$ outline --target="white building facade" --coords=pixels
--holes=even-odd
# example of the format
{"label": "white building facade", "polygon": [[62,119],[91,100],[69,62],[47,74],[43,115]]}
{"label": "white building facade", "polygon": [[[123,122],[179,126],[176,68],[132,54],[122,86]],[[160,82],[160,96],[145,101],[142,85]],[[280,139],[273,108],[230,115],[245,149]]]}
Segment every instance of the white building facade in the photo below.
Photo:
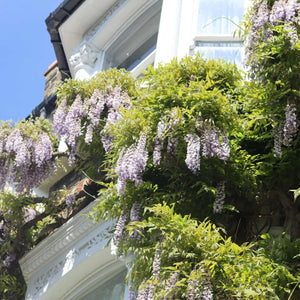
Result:
{"label": "white building facade", "polygon": [[[61,72],[77,79],[89,79],[98,72],[112,67],[125,68],[131,71],[134,76],[139,76],[150,64],[156,66],[160,63],[170,62],[174,57],[180,58],[199,52],[203,53],[204,57],[223,58],[241,65],[243,57],[243,43],[234,33],[248,6],[248,1],[238,0],[78,0],[65,0],[49,17],[46,21]],[[106,238],[113,223],[93,223],[86,215],[92,208],[92,203],[44,240],[21,259],[20,263],[27,285],[26,299],[31,300],[39,299],[58,300],[129,299],[129,293],[125,283],[127,268],[126,261],[117,258],[112,254]]]}

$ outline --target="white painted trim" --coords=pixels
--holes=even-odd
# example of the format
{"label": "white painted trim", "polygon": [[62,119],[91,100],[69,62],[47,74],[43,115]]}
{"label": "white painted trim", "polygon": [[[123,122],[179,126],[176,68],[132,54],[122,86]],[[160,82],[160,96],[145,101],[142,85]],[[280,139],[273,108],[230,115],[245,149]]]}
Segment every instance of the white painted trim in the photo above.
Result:
{"label": "white painted trim", "polygon": [[102,222],[96,223],[89,219],[85,214],[92,210],[95,203],[92,203],[84,209],[40,243],[20,260],[21,268],[27,285],[26,300],[33,300],[42,299],[46,300],[61,299],[71,300],[68,295],[74,287],[79,288],[83,278],[87,278],[92,273],[99,273],[98,278],[108,275],[115,266],[125,269],[125,262],[118,261],[116,256],[112,255],[110,247],[106,247],[108,232],[114,226],[114,222]]}
{"label": "white painted trim", "polygon": [[231,35],[231,34],[224,35],[212,34],[203,34],[201,35],[196,35],[193,40],[195,41],[193,42],[216,42],[214,43],[223,42],[240,42],[242,41],[239,37]]}
{"label": "white painted trim", "polygon": [[182,2],[187,0],[163,0],[161,16],[158,35],[157,44],[157,50],[155,60],[155,68],[161,63],[167,63],[171,61],[175,57],[177,57],[178,44],[180,28],[180,22],[181,14]]}
{"label": "white painted trim", "polygon": [[141,62],[131,71],[131,74],[135,77],[137,77],[141,75],[143,71],[147,69],[149,65],[154,64],[155,57],[156,53],[156,50],[155,50],[151,53]]}
{"label": "white painted trim", "polygon": [[[74,54],[74,50],[78,48],[81,43],[86,42],[91,43],[101,51],[105,51],[121,33],[125,29],[129,27],[139,15],[160,0],[120,0],[116,1],[108,0],[87,0],[60,26],[59,30],[65,54],[68,61],[69,67],[73,78],[75,78],[75,71],[69,62],[70,57]],[[90,76],[101,69],[95,70],[102,65],[102,58],[99,56],[94,69],[79,76],[83,77]]]}

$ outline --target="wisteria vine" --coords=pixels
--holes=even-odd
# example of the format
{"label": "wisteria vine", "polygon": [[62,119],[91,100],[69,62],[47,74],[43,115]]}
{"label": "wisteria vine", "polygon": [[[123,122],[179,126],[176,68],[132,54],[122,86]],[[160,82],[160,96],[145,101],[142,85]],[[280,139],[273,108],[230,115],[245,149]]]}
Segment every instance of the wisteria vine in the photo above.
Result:
{"label": "wisteria vine", "polygon": [[[252,9],[249,19],[250,25],[246,47],[245,63],[250,69],[252,73],[252,78],[256,77],[258,81],[265,78],[265,69],[271,64],[271,72],[268,72],[272,82],[277,81],[272,76],[276,62],[281,61],[283,56],[290,57],[296,56],[293,52],[299,39],[300,13],[300,2],[297,0],[279,0],[271,2],[263,0],[257,1]],[[277,120],[273,130],[274,136],[274,156],[281,158],[282,154],[282,145],[287,147],[291,146],[292,142],[298,131],[296,102],[298,97],[295,93],[292,97],[288,96],[285,111],[285,118],[282,122]],[[277,53],[276,47],[278,47],[274,41],[279,38],[283,39],[289,43],[285,47],[281,46],[282,51],[290,50],[290,54],[285,54]],[[274,52],[269,50],[261,56],[261,50],[264,43],[267,45],[274,45]],[[293,79],[285,84],[288,86],[293,86]],[[289,70],[289,66],[285,66]],[[286,73],[283,73],[286,78]],[[276,82],[281,82],[281,79]]]}
{"label": "wisteria vine", "polygon": [[[106,92],[95,89],[91,97],[82,99],[81,95],[78,94],[72,104],[68,106],[67,100],[64,98],[59,105],[53,117],[53,126],[59,138],[64,140],[70,150],[69,163],[73,165],[80,137],[84,135],[84,142],[88,145],[92,142],[94,133],[100,136],[105,150],[108,151],[111,149],[111,145],[114,138],[109,133],[109,126],[121,118],[121,107],[129,109],[131,105],[130,99],[127,93],[118,86],[114,87],[109,87]],[[107,108],[106,122],[104,127],[102,130],[100,120],[105,117],[104,112]]]}
{"label": "wisteria vine", "polygon": [[34,135],[26,127],[26,123],[20,123],[18,127],[10,127],[3,123],[0,129],[0,190],[7,186],[15,187],[17,193],[28,191],[37,186],[50,175],[54,173],[56,169],[56,162],[54,156],[54,149],[52,141],[53,136],[45,126],[42,126],[40,121],[33,123],[35,132]]}

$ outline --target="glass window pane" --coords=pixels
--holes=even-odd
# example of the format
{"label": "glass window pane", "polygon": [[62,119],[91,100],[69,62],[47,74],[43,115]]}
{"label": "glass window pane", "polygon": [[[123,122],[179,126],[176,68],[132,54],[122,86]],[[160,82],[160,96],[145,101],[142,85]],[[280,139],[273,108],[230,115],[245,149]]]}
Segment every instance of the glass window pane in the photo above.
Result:
{"label": "glass window pane", "polygon": [[138,17],[130,26],[125,29],[106,51],[104,60],[103,69],[114,68],[112,67],[120,68],[124,68],[128,70],[131,70],[156,49],[157,38],[161,12],[162,1],[157,1],[156,3]]}
{"label": "glass window pane", "polygon": [[86,295],[82,298],[79,299],[81,300],[100,300],[98,299],[105,300],[119,300],[124,298],[125,284],[126,271],[122,271],[117,275],[108,281],[107,281]]}
{"label": "glass window pane", "polygon": [[238,23],[243,18],[244,10],[244,0],[199,0],[198,25],[197,30],[198,34],[232,34],[238,27],[233,23]]}
{"label": "glass window pane", "polygon": [[204,58],[224,59],[229,62],[236,63],[239,68],[241,67],[242,57],[243,45],[241,42],[223,43],[212,43],[196,42],[195,46],[194,53],[198,52],[204,54]]}

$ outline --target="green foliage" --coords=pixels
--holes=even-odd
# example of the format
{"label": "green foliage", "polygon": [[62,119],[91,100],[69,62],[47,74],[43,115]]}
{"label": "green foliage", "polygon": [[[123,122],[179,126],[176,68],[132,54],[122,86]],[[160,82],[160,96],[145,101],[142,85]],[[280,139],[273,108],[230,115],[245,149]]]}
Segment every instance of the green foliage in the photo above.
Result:
{"label": "green foliage", "polygon": [[[132,223],[126,227],[131,233],[135,230],[139,230],[144,236],[138,246],[133,244],[126,246],[126,250],[134,252],[135,258],[130,273],[130,280],[140,286],[145,278],[155,283],[155,299],[163,299],[167,292],[171,295],[177,294],[183,300],[188,294],[189,283],[193,278],[195,270],[205,270],[206,275],[209,274],[210,282],[214,294],[221,299],[248,299],[252,297],[256,299],[282,299],[283,295],[290,293],[288,286],[295,282],[295,278],[291,275],[287,269],[263,255],[255,253],[252,249],[255,245],[251,244],[236,245],[230,238],[225,237],[224,231],[206,220],[200,223],[186,215],[182,216],[174,212],[174,207],[168,207],[165,203],[156,205],[146,210],[152,214],[142,222]],[[152,278],[153,256],[157,243],[161,243],[161,261],[159,278]],[[179,277],[171,292],[168,288],[168,279],[172,273],[178,273]],[[149,245],[149,235],[153,242]],[[201,275],[199,279],[198,285],[201,285]]]}
{"label": "green foliage", "polygon": [[282,235],[275,239],[269,234],[263,234],[260,239],[257,243],[258,249],[257,251],[272,260],[279,264],[284,265],[288,268],[292,268],[294,272],[300,272],[300,259],[299,255],[300,243],[300,239],[296,239],[295,241],[291,241],[290,236],[283,232]]}
{"label": "green foliage", "polygon": [[77,95],[81,95],[82,99],[90,97],[93,93],[95,89],[98,89],[105,92],[110,88],[116,86],[120,87],[130,95],[128,96],[133,96],[135,93],[135,81],[129,72],[123,69],[109,69],[109,70],[101,72],[97,74],[88,80],[75,80],[71,78],[64,81],[56,90],[56,95],[58,96],[57,105],[66,97],[68,104],[72,104]]}
{"label": "green foliage", "polygon": [[[224,61],[205,60],[200,54],[153,68],[151,65],[141,78],[136,79],[124,70],[111,69],[100,73],[89,80],[82,81],[67,79],[57,90],[58,104],[66,98],[69,108],[79,94],[82,100],[90,98],[96,89],[107,95],[112,88],[119,88],[129,96],[130,107],[121,107],[118,112],[123,116],[104,130],[113,137],[111,150],[105,153],[101,138],[107,118],[108,108],[104,109],[94,132],[91,144],[87,145],[84,138],[89,121],[86,114],[81,121],[81,134],[78,140],[79,148],[76,167],[99,184],[99,199],[91,215],[97,219],[118,219],[124,214],[128,214],[137,201],[141,205],[140,212],[144,210],[143,220],[131,222],[129,218],[125,221],[126,230],[122,230],[122,238],[118,247],[118,254],[134,255],[129,279],[137,290],[152,289],[156,299],[172,298],[185,300],[193,292],[191,288],[198,289],[198,293],[213,293],[216,299],[296,299],[299,291],[299,242],[300,232],[297,228],[297,214],[299,210],[299,196],[300,168],[300,134],[295,135],[289,146],[282,146],[282,155],[274,158],[274,129],[286,122],[286,103],[293,103],[299,112],[300,57],[299,42],[292,47],[285,27],[281,24],[268,28],[273,38],[267,41],[260,36],[253,57],[261,67],[256,69],[255,80],[248,82],[237,67]],[[73,213],[65,204],[66,190],[56,192],[52,199],[35,199],[22,194],[17,197],[9,192],[3,194],[0,202],[3,218],[11,220],[10,237],[1,246],[2,261],[12,253],[24,253],[50,232],[50,228],[68,218]],[[214,128],[229,138],[230,158],[222,160],[215,156],[202,156],[200,171],[192,173],[186,162],[187,148],[186,135],[194,134],[201,138],[207,127]],[[116,168],[123,153],[136,145],[144,131],[146,135],[145,150],[148,154],[146,165],[142,172],[142,182],[138,184],[132,180],[127,180],[124,194],[118,193]],[[17,127],[27,136],[36,139],[41,131],[48,133],[53,143],[53,148],[57,149],[57,141],[48,122],[42,119],[30,119],[16,124],[2,122],[0,135],[7,136]],[[0,291],[9,296],[24,293],[17,267],[14,275],[9,274],[11,268],[1,266]],[[224,208],[221,214],[213,214],[213,207],[219,192],[218,187],[219,182],[226,182]],[[286,226],[285,230],[291,232],[291,239],[285,234],[276,240],[267,234],[261,236],[271,225]],[[27,207],[39,210],[38,218],[32,224],[24,220]],[[158,165],[153,159],[158,138],[163,139],[161,160]],[[168,152],[168,141],[171,137],[178,141],[176,152]],[[245,36],[250,33],[252,10],[244,24]],[[26,233],[21,249],[17,242],[25,227]],[[158,126],[163,121],[166,125],[163,132],[158,133]],[[161,256],[159,272],[157,272],[157,253]],[[259,236],[263,239],[256,243],[247,243]],[[136,234],[140,235],[139,243],[131,237]],[[220,134],[219,143],[226,139]],[[268,0],[269,8],[275,3]],[[176,284],[171,282],[176,277]],[[262,3],[258,0],[254,4]]]}

